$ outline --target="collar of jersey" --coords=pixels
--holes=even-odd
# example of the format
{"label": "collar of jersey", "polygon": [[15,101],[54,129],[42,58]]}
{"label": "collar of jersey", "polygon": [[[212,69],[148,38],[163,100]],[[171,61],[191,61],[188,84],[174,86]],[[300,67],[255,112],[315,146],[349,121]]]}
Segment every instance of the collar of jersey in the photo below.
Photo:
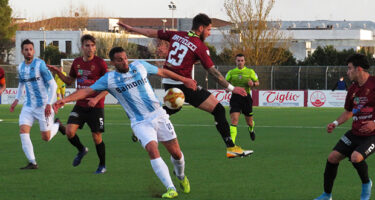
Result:
{"label": "collar of jersey", "polygon": [[195,32],[191,31],[189,31],[188,34],[188,36],[193,37],[199,37]]}

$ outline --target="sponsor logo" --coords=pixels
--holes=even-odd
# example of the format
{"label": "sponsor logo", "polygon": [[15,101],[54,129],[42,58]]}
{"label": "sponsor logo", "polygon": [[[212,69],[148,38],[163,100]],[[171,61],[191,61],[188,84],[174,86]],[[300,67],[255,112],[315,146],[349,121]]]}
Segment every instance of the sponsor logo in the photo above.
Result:
{"label": "sponsor logo", "polygon": [[371,145],[365,152],[366,155],[368,155],[374,150],[375,146],[374,144],[371,144]]}
{"label": "sponsor logo", "polygon": [[79,117],[79,114],[75,112],[72,112],[68,115],[74,117]]}
{"label": "sponsor logo", "polygon": [[269,91],[267,91],[262,95],[267,97],[266,98],[267,103],[275,103],[273,102],[283,103],[287,101],[298,101],[300,95],[294,93],[289,91],[285,93],[286,92]]}
{"label": "sponsor logo", "polygon": [[20,79],[20,82],[33,82],[38,81],[42,78],[38,77],[32,77],[34,78],[24,79]]}
{"label": "sponsor logo", "polygon": [[340,140],[346,144],[348,146],[349,146],[353,143],[349,140],[349,137],[348,139],[345,135],[343,136],[342,136]]}
{"label": "sponsor logo", "polygon": [[320,107],[324,105],[326,101],[326,97],[324,93],[320,91],[316,91],[312,93],[310,97],[311,104],[316,107]]}
{"label": "sponsor logo", "polygon": [[138,86],[143,85],[147,83],[147,78],[143,78],[145,79],[142,79],[132,82],[128,84],[125,84],[124,86],[116,88],[116,91],[119,93],[121,93],[133,88],[138,87]]}

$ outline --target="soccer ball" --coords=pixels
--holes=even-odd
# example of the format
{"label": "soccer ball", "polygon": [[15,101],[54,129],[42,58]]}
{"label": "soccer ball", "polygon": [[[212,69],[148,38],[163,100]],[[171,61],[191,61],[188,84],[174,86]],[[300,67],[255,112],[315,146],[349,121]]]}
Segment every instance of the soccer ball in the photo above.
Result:
{"label": "soccer ball", "polygon": [[164,97],[164,104],[170,109],[178,109],[182,107],[185,101],[185,97],[183,92],[180,89],[176,88],[171,88],[166,91],[166,95]]}

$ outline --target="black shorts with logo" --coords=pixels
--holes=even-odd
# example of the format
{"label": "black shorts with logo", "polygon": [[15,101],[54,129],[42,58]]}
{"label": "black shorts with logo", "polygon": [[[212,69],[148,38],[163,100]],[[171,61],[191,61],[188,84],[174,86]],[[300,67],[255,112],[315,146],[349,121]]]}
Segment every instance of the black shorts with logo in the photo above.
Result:
{"label": "black shorts with logo", "polygon": [[75,105],[72,111],[69,116],[68,122],[66,123],[71,124],[75,124],[79,125],[79,129],[82,129],[85,123],[87,123],[91,130],[91,132],[97,133],[98,132],[103,133],[104,131],[104,110],[105,109],[101,108],[83,107]]}
{"label": "black shorts with logo", "polygon": [[251,95],[249,94],[246,96],[245,97],[238,94],[235,94],[233,92],[230,101],[230,113],[237,112],[241,112],[246,116],[251,116],[253,115],[252,110],[253,112],[252,107],[253,101]]}
{"label": "black shorts with logo", "polygon": [[178,88],[182,90],[185,96],[185,102],[186,102],[195,107],[197,107],[205,101],[211,94],[210,92],[204,89],[200,86],[198,86],[196,91],[193,90],[184,86],[183,84],[178,85],[170,84],[164,84],[165,91],[171,88]]}
{"label": "black shorts with logo", "polygon": [[375,150],[375,135],[367,136],[359,136],[355,135],[349,130],[341,138],[333,149],[350,158],[351,154],[355,151],[359,152],[364,158],[366,158],[372,154]]}

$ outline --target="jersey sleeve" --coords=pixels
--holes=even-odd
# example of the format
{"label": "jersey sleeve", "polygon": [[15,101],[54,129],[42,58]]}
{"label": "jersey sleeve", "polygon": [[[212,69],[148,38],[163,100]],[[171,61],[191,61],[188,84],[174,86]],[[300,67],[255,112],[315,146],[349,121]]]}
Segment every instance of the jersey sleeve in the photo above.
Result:
{"label": "jersey sleeve", "polygon": [[196,52],[196,54],[201,62],[201,64],[202,64],[204,68],[208,69],[214,66],[214,64],[212,60],[211,59],[209,49],[204,45],[202,45],[200,49],[199,47]]}
{"label": "jersey sleeve", "polygon": [[40,68],[40,72],[44,82],[46,83],[52,79],[53,79],[53,77],[51,73],[48,69],[45,62],[43,61],[41,61]]}
{"label": "jersey sleeve", "polygon": [[158,70],[158,67],[151,64],[147,62],[143,61],[139,61],[145,68],[148,74],[154,75],[152,74],[157,74]]}
{"label": "jersey sleeve", "polygon": [[229,83],[231,79],[231,71],[232,70],[228,71],[225,77],[225,78]]}
{"label": "jersey sleeve", "polygon": [[255,71],[251,69],[252,72],[250,76],[250,79],[255,82],[259,80],[257,75]]}
{"label": "jersey sleeve", "polygon": [[168,41],[169,42],[172,37],[176,32],[177,31],[170,31],[158,30],[157,35],[158,33],[158,38],[162,40]]}
{"label": "jersey sleeve", "polygon": [[5,73],[3,69],[0,67],[0,79],[3,79],[5,77]]}
{"label": "jersey sleeve", "polygon": [[92,85],[91,84],[90,88],[96,91],[103,91],[108,89],[108,73],[107,73],[99,79]]}
{"label": "jersey sleeve", "polygon": [[69,74],[69,76],[73,78],[77,78],[77,74],[76,61],[74,60],[71,67]]}
{"label": "jersey sleeve", "polygon": [[346,109],[344,110],[351,111],[352,111],[353,107],[353,100],[351,99],[353,95],[352,88],[353,87],[350,87],[348,92],[347,92],[344,108]]}

